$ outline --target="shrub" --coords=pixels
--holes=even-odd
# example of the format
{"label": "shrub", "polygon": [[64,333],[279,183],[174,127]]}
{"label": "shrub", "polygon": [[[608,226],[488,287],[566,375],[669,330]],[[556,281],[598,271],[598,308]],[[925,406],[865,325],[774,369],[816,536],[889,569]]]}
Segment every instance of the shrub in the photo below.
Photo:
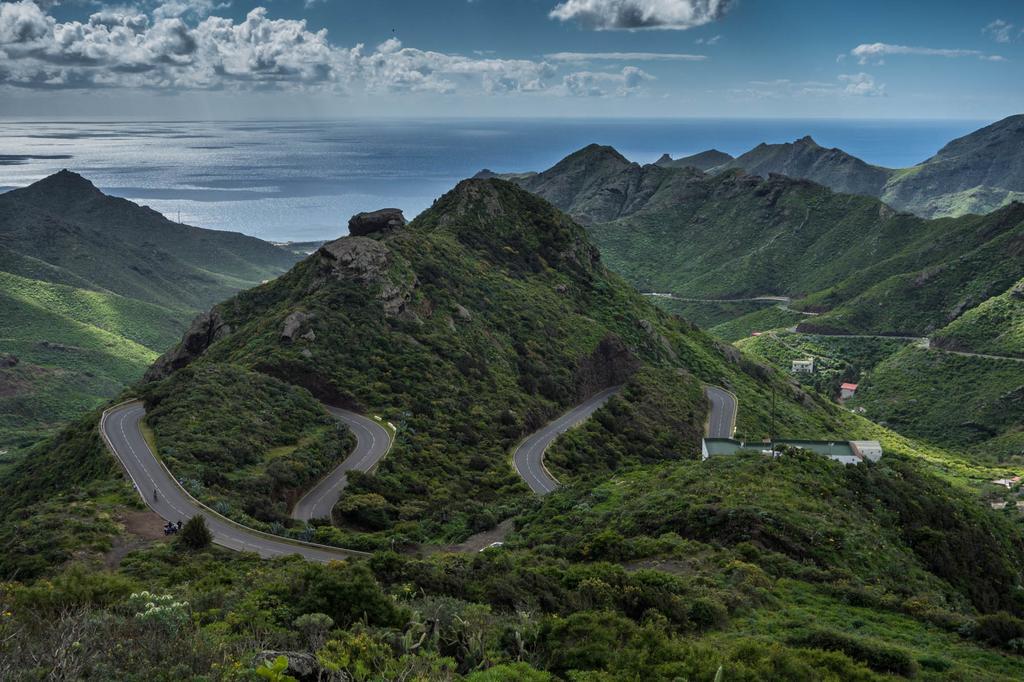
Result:
{"label": "shrub", "polygon": [[212,544],[213,536],[206,523],[205,517],[200,514],[192,517],[183,527],[179,535],[179,541],[187,548],[191,550],[199,550],[207,548]]}
{"label": "shrub", "polygon": [[788,643],[794,646],[831,651],[839,651],[856,660],[861,661],[874,671],[886,674],[896,674],[911,678],[917,674],[918,666],[908,653],[900,649],[885,647],[869,641],[826,630],[817,630],[789,638]]}
{"label": "shrub", "polygon": [[995,646],[1006,648],[1012,641],[1024,638],[1024,620],[1016,618],[1005,612],[998,613],[979,617],[973,633],[975,638]]}

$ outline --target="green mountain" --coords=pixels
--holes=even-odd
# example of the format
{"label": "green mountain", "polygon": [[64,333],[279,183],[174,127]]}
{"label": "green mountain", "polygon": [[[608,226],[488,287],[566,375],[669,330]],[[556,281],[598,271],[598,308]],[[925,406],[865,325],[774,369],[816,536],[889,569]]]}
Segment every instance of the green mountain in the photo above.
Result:
{"label": "green mountain", "polygon": [[530,191],[541,196],[568,213],[583,225],[611,220],[634,211],[645,203],[657,186],[638,164],[632,163],[611,147],[591,145],[568,156],[550,169],[544,172],[521,177],[506,177]]}
{"label": "green mountain", "polygon": [[[734,170],[709,176],[696,170],[630,165],[609,149],[593,146],[577,152],[549,170],[518,183],[587,222],[589,233],[610,267],[643,291],[668,292],[695,299],[745,299],[769,294],[797,299],[792,307],[820,314],[803,320],[806,330],[923,336],[942,328],[971,308],[1006,291],[1024,275],[1019,249],[1024,237],[1024,204],[1014,204],[988,215],[930,221],[894,211],[876,199],[834,192],[812,182],[773,175],[766,179]],[[602,169],[589,179],[581,177],[588,167]],[[622,187],[645,190],[624,192]]]}
{"label": "green mountain", "polygon": [[[0,648],[0,673],[12,680],[47,674],[105,679],[153,677],[229,679],[271,675],[277,655],[293,677],[344,674],[356,679],[581,680],[646,679],[1013,679],[1018,673],[1024,611],[1020,588],[1024,548],[1016,521],[985,506],[976,495],[999,470],[972,465],[946,451],[921,446],[860,419],[659,309],[606,269],[584,229],[542,199],[493,178],[463,182],[410,224],[330,241],[281,277],[221,302],[197,320],[180,345],[154,364],[139,394],[147,403],[149,436],[182,484],[223,511],[269,532],[374,550],[371,559],[321,565],[141,539],[147,516],[96,432],[96,414],[77,422],[0,476],[0,578]],[[314,397],[379,415],[397,426],[396,444],[374,474],[353,477],[330,523],[300,524],[279,515],[290,486],[305,487],[350,442],[332,426]],[[755,453],[700,462],[698,442],[706,414],[702,382],[729,387],[739,397],[739,430],[757,438],[776,420],[780,433],[808,436],[879,437],[886,445],[882,461],[852,467],[794,450],[772,459]],[[533,497],[511,469],[508,452],[526,434],[589,394],[616,383],[625,388],[583,425],[554,442],[549,456],[565,486],[542,499]],[[464,554],[441,551],[436,543],[458,541],[509,516],[515,526],[502,547]]]}
{"label": "green mountain", "polygon": [[[180,345],[158,361],[147,375],[157,381],[185,367],[233,364],[303,387],[321,400],[384,417],[399,426],[400,438],[376,475],[355,480],[352,495],[376,495],[384,511],[379,542],[398,531],[417,540],[460,540],[469,532],[487,528],[523,501],[526,489],[508,465],[507,453],[518,439],[597,391],[624,382],[629,389],[613,402],[628,415],[623,424],[643,434],[644,448],[622,450],[605,465],[673,458],[697,452],[706,412],[700,382],[729,385],[745,402],[739,425],[742,432],[763,435],[770,419],[769,393],[773,385],[779,394],[778,423],[792,433],[840,434],[846,426],[841,410],[791,389],[785,381],[745,362],[701,332],[665,314],[606,269],[582,228],[549,204],[503,180],[473,180],[462,183],[406,227],[347,237],[327,244],[282,277],[219,304],[199,320]],[[172,402],[187,393],[180,387],[165,398]],[[584,465],[569,476],[587,473]]]}
{"label": "green mountain", "polygon": [[[1024,364],[992,358],[950,356],[951,351],[1020,358],[1019,282],[1024,275],[1024,204],[1013,203],[990,214],[930,220],[897,211],[870,197],[836,193],[821,185],[773,174],[766,179],[734,170],[708,175],[695,170],[618,164],[619,175],[602,174],[604,186],[579,179],[579,170],[615,157],[606,148],[590,147],[522,184],[589,220],[600,214],[592,207],[614,205],[610,220],[589,223],[588,231],[608,264],[642,291],[675,294],[654,298],[662,307],[706,327],[729,342],[773,329],[773,335],[742,343],[744,350],[785,372],[794,358],[818,357],[818,371],[800,382],[834,397],[842,380],[862,383],[859,405],[868,416],[909,435],[963,448],[981,461],[1009,461],[1021,454],[1020,412],[1016,389],[1024,382]],[[899,352],[876,353],[869,338],[839,344],[820,340],[836,334],[933,337],[931,350],[914,345]],[[624,196],[622,186],[655,188],[625,204],[610,201]],[[963,396],[963,409],[945,398],[952,394]],[[568,166],[574,181],[570,186],[561,177]]]}
{"label": "green mountain", "polygon": [[813,181],[836,191],[879,198],[892,207],[924,217],[960,216],[968,213],[983,214],[1024,198],[1024,115],[1015,115],[1002,120],[949,143],[930,159],[909,168],[891,169],[871,165],[841,150],[823,148],[808,136],[792,143],[762,144],[738,157],[710,165],[699,155],[693,162],[661,160],[656,164],[667,167],[690,166],[715,173],[738,169],[764,177],[776,174]]}
{"label": "green mountain", "polygon": [[881,198],[892,206],[926,216],[957,215],[988,212],[1016,200],[1024,200],[1024,114],[1009,117],[951,142],[941,149],[935,156],[916,166],[896,173],[885,188]]}
{"label": "green mountain", "polygon": [[838,149],[827,149],[818,145],[809,135],[792,143],[778,144],[762,144],[737,158],[719,165],[714,172],[720,172],[732,169],[740,169],[754,175],[768,177],[772,174],[784,175],[794,178],[810,180],[839,192],[877,197],[881,195],[893,171],[869,164]]}
{"label": "green mountain", "polygon": [[102,193],[84,177],[65,170],[27,187],[0,194],[0,334],[3,351],[14,358],[0,373],[7,389],[0,394],[0,449],[17,449],[37,439],[39,435],[92,408],[138,378],[148,365],[177,339],[193,315],[239,290],[286,271],[297,256],[254,238],[234,233],[210,231],[174,223],[152,210]]}

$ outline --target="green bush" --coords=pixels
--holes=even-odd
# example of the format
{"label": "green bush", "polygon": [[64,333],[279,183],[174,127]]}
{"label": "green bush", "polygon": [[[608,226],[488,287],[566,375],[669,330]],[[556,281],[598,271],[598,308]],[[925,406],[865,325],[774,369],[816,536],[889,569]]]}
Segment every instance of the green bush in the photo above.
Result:
{"label": "green bush", "polygon": [[196,514],[185,523],[178,535],[178,541],[185,547],[191,550],[196,551],[207,548],[213,543],[213,537],[212,533],[207,525],[205,518],[202,514]]}
{"label": "green bush", "polygon": [[894,674],[912,678],[918,673],[918,664],[906,651],[881,645],[870,641],[827,630],[816,630],[810,632],[789,637],[786,642],[793,646],[842,652],[851,658],[863,662],[874,671],[886,674]]}

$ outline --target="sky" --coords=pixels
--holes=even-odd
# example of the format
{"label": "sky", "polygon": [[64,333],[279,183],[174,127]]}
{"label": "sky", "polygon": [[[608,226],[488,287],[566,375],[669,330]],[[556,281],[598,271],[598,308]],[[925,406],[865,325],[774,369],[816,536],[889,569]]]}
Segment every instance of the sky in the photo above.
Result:
{"label": "sky", "polygon": [[31,120],[156,118],[160,119],[526,117],[680,117],[907,119],[996,119],[1024,111],[1024,4],[1018,0],[818,0],[234,0],[0,0],[0,118]]}

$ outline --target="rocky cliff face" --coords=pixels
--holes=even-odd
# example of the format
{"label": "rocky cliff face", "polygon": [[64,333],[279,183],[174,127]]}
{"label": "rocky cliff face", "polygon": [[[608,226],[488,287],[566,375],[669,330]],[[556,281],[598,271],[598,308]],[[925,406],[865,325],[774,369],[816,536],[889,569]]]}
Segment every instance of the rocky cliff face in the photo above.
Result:
{"label": "rocky cliff face", "polygon": [[176,370],[184,367],[200,356],[214,343],[230,334],[232,329],[223,319],[219,310],[215,308],[196,317],[178,345],[160,357],[145,374],[144,381],[153,381],[163,379]]}
{"label": "rocky cliff face", "polygon": [[576,391],[578,400],[583,400],[605,389],[626,383],[640,367],[642,363],[617,335],[610,333],[603,337],[591,354],[581,360],[575,374]]}
{"label": "rocky cliff face", "polygon": [[403,268],[396,268],[396,258],[384,242],[365,237],[350,236],[325,244],[316,254],[320,271],[323,276],[351,281],[371,288],[387,316],[395,317],[405,313],[417,283],[416,276]]}

